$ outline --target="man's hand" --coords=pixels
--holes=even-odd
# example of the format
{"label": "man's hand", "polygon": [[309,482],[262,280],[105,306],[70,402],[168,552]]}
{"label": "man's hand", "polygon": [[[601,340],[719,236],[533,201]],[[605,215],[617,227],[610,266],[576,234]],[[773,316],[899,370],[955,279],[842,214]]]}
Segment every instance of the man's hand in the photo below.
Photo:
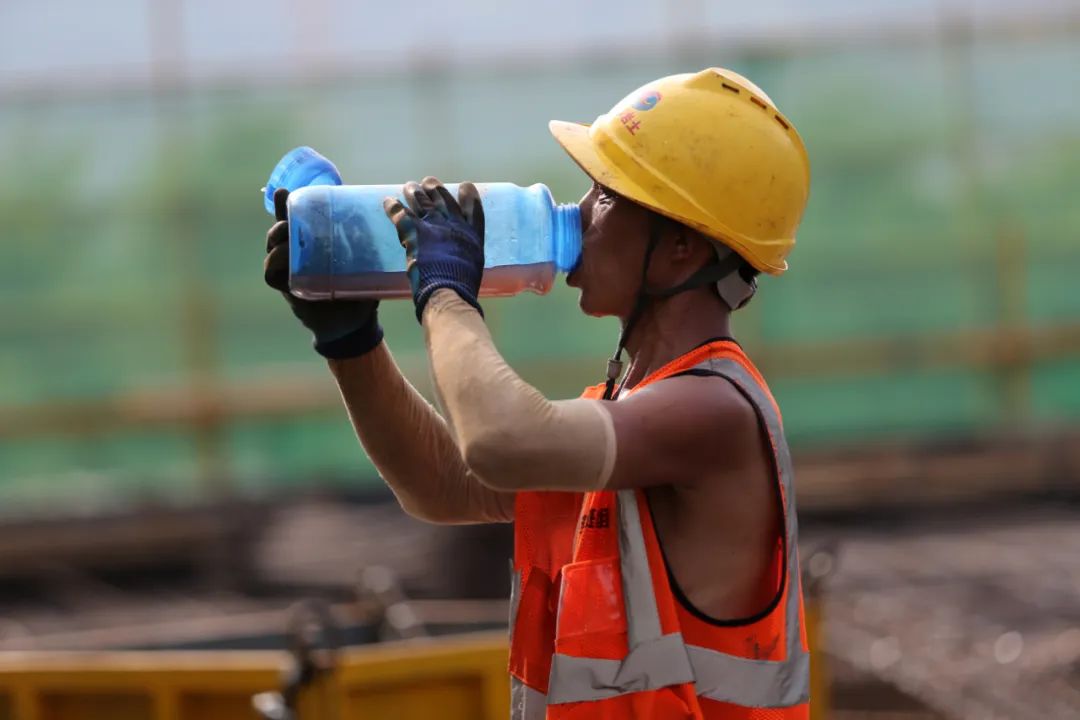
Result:
{"label": "man's hand", "polygon": [[428,176],[421,184],[409,181],[402,190],[408,206],[394,198],[384,200],[384,210],[397,229],[399,239],[406,252],[407,265],[418,321],[422,321],[424,308],[435,291],[444,288],[453,290],[464,300],[483,314],[477,299],[484,268],[484,214],[478,191],[473,183],[461,183],[457,201],[437,179]]}
{"label": "man's hand", "polygon": [[267,233],[266,248],[267,255],[264,260],[264,280],[270,287],[280,291],[301,323],[313,333],[315,351],[329,359],[343,359],[363,355],[381,343],[383,333],[377,318],[378,301],[371,300],[349,301],[340,300],[315,302],[302,300],[288,292],[289,257],[289,234],[286,205],[288,190],[280,187],[274,194],[276,222]]}

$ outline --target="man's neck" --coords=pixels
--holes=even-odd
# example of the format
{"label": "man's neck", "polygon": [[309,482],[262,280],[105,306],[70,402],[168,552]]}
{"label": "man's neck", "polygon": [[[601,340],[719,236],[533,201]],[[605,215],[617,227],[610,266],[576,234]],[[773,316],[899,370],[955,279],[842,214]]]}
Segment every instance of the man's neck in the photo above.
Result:
{"label": "man's neck", "polygon": [[632,388],[648,375],[710,339],[718,337],[731,337],[730,310],[710,288],[700,288],[665,299],[653,301],[631,332],[626,345],[630,363],[623,387]]}

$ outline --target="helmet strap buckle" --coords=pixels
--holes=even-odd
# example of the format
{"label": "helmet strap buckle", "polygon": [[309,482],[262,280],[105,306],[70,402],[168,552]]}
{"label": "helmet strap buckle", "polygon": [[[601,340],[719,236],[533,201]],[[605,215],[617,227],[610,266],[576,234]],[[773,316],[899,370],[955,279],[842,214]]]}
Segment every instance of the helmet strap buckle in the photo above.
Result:
{"label": "helmet strap buckle", "polygon": [[757,289],[756,272],[752,267],[744,263],[739,268],[716,281],[715,286],[720,297],[732,311],[737,310],[745,306],[756,293]]}
{"label": "helmet strap buckle", "polygon": [[610,381],[615,381],[622,375],[624,364],[623,359],[614,356],[607,361],[607,373],[606,378]]}

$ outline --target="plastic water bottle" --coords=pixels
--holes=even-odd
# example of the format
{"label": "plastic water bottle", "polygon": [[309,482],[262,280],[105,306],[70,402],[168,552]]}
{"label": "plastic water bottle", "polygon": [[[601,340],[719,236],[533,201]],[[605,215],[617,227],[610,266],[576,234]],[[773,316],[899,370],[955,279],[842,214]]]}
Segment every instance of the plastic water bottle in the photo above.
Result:
{"label": "plastic water bottle", "polygon": [[[394,227],[383,211],[383,200],[388,196],[402,197],[402,185],[371,185],[355,186],[328,184],[300,187],[287,171],[274,171],[266,189],[272,211],[272,195],[277,186],[291,189],[287,205],[290,229],[290,293],[310,301],[343,298],[395,298],[412,296],[405,268],[405,254]],[[485,213],[485,269],[480,290],[481,296],[509,296],[528,290],[542,295],[552,288],[557,272],[569,272],[577,263],[581,250],[580,215],[576,204],[555,204],[548,188],[539,183],[525,188],[509,183],[476,183]],[[318,162],[309,156],[299,162],[289,154],[281,161],[303,169],[305,175],[325,179],[338,176],[336,169],[313,172]],[[458,184],[447,184],[447,189],[456,197]]]}

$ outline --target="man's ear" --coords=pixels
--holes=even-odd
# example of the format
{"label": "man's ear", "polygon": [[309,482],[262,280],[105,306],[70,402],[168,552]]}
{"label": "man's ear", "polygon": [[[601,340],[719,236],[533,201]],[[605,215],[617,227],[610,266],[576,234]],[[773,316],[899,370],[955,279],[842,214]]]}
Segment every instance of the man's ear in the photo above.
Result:
{"label": "man's ear", "polygon": [[675,224],[673,228],[672,246],[673,252],[672,256],[676,261],[683,262],[703,263],[707,264],[715,260],[715,248],[711,240],[699,232],[680,224]]}

